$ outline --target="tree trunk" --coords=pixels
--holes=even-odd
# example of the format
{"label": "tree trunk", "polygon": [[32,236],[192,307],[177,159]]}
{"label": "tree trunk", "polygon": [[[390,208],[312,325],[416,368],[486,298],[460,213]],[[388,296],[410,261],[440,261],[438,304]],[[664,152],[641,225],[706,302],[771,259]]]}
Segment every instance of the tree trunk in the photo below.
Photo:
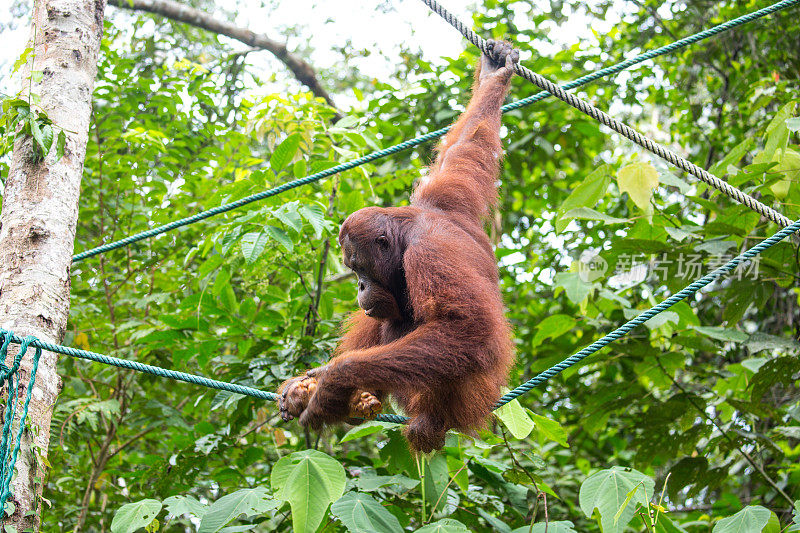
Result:
{"label": "tree trunk", "polygon": [[[31,70],[43,72],[41,82],[32,84],[31,90],[41,98],[38,107],[53,121],[55,132],[62,130],[66,133],[65,155],[58,161],[54,150],[42,161],[35,160],[31,139],[17,139],[3,195],[0,216],[0,326],[21,336],[32,335],[44,341],[61,343],[65,332],[69,308],[70,268],[78,211],[78,204],[91,112],[91,100],[102,31],[105,0],[37,0],[34,5],[31,38],[35,51],[23,73],[27,81]],[[17,510],[9,521],[19,532],[38,529],[42,486],[46,473],[45,468],[52,412],[59,388],[55,354],[44,352],[39,364],[27,422],[34,431],[26,431],[16,466],[17,474],[12,484],[12,498]],[[27,387],[31,361],[27,356],[21,367],[21,387]],[[29,83],[25,80],[22,97],[27,98]]]}

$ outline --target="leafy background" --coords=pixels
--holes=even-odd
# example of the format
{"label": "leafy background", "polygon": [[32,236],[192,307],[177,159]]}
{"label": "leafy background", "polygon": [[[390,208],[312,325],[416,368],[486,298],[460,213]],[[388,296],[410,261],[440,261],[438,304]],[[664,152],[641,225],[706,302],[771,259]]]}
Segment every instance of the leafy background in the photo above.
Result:
{"label": "leafy background", "polygon": [[[476,436],[451,434],[442,453],[423,458],[411,457],[396,425],[375,423],[312,434],[280,421],[274,404],[65,358],[60,362],[63,387],[51,429],[50,470],[41,504],[44,531],[468,531],[660,531],[800,531],[800,305],[798,245],[785,241],[763,254],[754,270],[715,284],[701,297],[679,305],[504,409]],[[209,33],[149,16],[108,10],[83,183],[76,252],[248,195],[446,125],[464,108],[477,55],[471,47],[456,57],[439,57],[416,47],[414,34],[391,58],[386,76],[370,79],[351,66],[374,52],[341,46],[340,60],[320,69],[320,79],[335,97],[351,106],[337,123],[333,110],[287,81],[281,71],[263,80],[248,59]],[[342,318],[355,307],[355,285],[341,263],[335,236],[344,216],[366,205],[401,205],[431,157],[431,144],[423,146],[148,241],[74,264],[68,345],[271,390],[290,375],[326,360],[337,339]],[[518,349],[511,384],[530,378],[777,229],[750,211],[663,164],[564,104],[551,99],[505,114],[501,208],[488,226],[501,267],[501,285]],[[577,90],[581,95],[787,215],[800,219],[800,106],[800,25],[795,8]],[[769,4],[761,1],[475,1],[473,25],[488,36],[509,38],[522,49],[526,66],[560,83]],[[560,29],[575,15],[598,21],[619,20],[607,34],[566,35]],[[608,269],[587,278],[579,261],[599,256]],[[514,100],[536,93],[536,88],[516,78],[511,93]],[[3,151],[8,154],[13,114],[5,110]],[[301,37],[312,30],[299,25],[272,29]],[[8,157],[0,158],[0,175],[7,175]],[[213,12],[210,1],[195,4]]]}

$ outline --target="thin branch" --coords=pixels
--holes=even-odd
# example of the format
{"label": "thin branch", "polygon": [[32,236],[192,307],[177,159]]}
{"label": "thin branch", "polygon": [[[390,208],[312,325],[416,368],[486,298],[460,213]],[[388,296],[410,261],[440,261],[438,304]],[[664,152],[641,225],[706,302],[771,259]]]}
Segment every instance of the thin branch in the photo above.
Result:
{"label": "thin branch", "polygon": [[108,0],[108,4],[119,8],[123,8],[135,11],[143,11],[159,15],[171,20],[188,24],[218,34],[226,36],[258,49],[269,51],[291,71],[295,78],[311,90],[314,95],[323,99],[332,107],[336,107],[329,93],[322,87],[317,78],[315,70],[307,62],[290,52],[285,44],[276,41],[263,34],[256,33],[246,28],[239,27],[229,22],[218,19],[202,11],[173,0]]}
{"label": "thin branch", "polygon": [[655,357],[656,361],[661,371],[685,396],[687,400],[695,409],[698,413],[716,428],[725,439],[729,441],[740,454],[760,475],[777,493],[792,505],[793,501],[791,497],[777,485],[777,484],[755,460],[737,443],[735,439],[728,434],[715,419],[715,417],[711,417],[704,409],[695,402],[687,390],[678,382],[676,378],[665,369],[659,357]]}

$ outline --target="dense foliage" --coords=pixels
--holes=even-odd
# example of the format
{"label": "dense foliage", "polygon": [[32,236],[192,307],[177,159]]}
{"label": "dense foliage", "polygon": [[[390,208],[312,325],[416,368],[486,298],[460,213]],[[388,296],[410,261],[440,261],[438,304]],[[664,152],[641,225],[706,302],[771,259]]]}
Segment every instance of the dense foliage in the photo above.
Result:
{"label": "dense foliage", "polygon": [[[46,531],[317,531],[660,531],[800,531],[800,248],[785,241],[692,301],[678,304],[616,343],[504,408],[479,436],[450,435],[444,451],[424,459],[410,456],[396,424],[374,423],[313,434],[279,420],[275,404],[66,358],[61,361],[63,387],[53,424],[42,528]],[[242,54],[227,55],[216,39],[195,30],[173,31],[148,15],[133,19],[112,16],[106,25],[82,193],[76,252],[257,192],[446,125],[465,105],[476,51],[430,62],[411,48],[388,79],[328,84],[362,107],[333,124],[334,111],[300,90],[271,93],[253,88]],[[401,204],[429,160],[432,146],[426,145],[217,217],[74,265],[68,345],[271,390],[296,371],[325,361],[337,340],[341,319],[355,307],[355,285],[342,265],[335,236],[343,217],[362,206]],[[561,102],[549,99],[505,115],[501,208],[489,227],[501,266],[502,286],[518,349],[512,384],[527,380],[777,230],[775,225],[649,155]],[[795,8],[582,88],[578,93],[787,215],[800,219],[800,25]],[[766,0],[601,2],[553,1],[485,0],[475,7],[474,27],[518,44],[528,67],[560,83],[766,5]],[[613,21],[625,12],[609,33],[562,46],[570,13]],[[515,79],[512,99],[533,95],[537,88]]]}

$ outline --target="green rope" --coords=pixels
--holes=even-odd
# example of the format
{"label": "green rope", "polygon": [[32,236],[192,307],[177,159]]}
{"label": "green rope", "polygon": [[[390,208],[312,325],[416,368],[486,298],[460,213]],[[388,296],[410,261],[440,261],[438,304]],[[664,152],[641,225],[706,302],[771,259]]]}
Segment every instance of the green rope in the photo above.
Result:
{"label": "green rope", "polygon": [[[330,176],[424,143],[442,136],[448,132],[450,128],[446,127],[398,144],[391,147],[368,154],[354,160],[308,176],[294,180],[268,190],[248,196],[237,201],[222,205],[176,221],[73,255],[73,263],[153,237],[170,231],[238,208],[251,203],[275,196],[291,189],[317,181]],[[712,36],[776,12],[800,4],[800,0],[782,0],[768,7],[750,13],[632,58],[602,69],[561,86],[562,90],[570,90],[611,74],[617,73],[637,64],[674,51]],[[531,96],[508,104],[502,107],[503,112],[521,108],[551,96],[546,90]]]}
{"label": "green rope", "polygon": [[[711,272],[649,310],[641,314],[565,360],[543,372],[503,396],[495,407],[499,407],[539,385],[565,369],[575,364],[621,337],[654,316],[692,295],[718,278],[734,270],[738,265],[764,251],[800,229],[800,219]],[[186,373],[79,349],[44,342],[30,337],[22,339],[5,330],[0,329],[0,335],[4,340],[2,351],[7,348],[8,343],[26,343],[40,350],[63,354],[72,357],[96,362],[211,388],[267,400],[277,401],[277,394],[238,384],[220,381],[193,374]],[[406,417],[390,414],[379,415],[377,420],[391,422],[403,423],[407,421]],[[12,373],[19,365],[18,360],[22,356],[18,354]],[[7,374],[0,372],[0,378]]]}
{"label": "green rope", "polygon": [[11,495],[11,483],[18,454],[20,449],[31,397],[42,349],[37,347],[33,357],[31,373],[27,388],[22,412],[19,418],[17,431],[15,436],[12,429],[16,413],[18,401],[19,378],[18,371],[22,359],[35,338],[30,336],[21,339],[19,352],[15,355],[11,368],[5,365],[9,345],[15,337],[10,331],[0,329],[0,338],[3,342],[0,346],[0,386],[5,387],[7,391],[7,398],[3,420],[3,428],[0,440],[0,524],[5,518],[5,505]]}
{"label": "green rope", "polygon": [[[793,222],[781,213],[761,202],[754,197],[735,187],[649,138],[622,122],[609,115],[590,103],[566,92],[564,89],[519,63],[514,63],[514,71],[520,76],[571,106],[675,166],[692,175],[736,201],[783,227],[789,226]],[[435,0],[420,0],[439,15],[472,43],[485,53],[487,52],[487,42]]]}

